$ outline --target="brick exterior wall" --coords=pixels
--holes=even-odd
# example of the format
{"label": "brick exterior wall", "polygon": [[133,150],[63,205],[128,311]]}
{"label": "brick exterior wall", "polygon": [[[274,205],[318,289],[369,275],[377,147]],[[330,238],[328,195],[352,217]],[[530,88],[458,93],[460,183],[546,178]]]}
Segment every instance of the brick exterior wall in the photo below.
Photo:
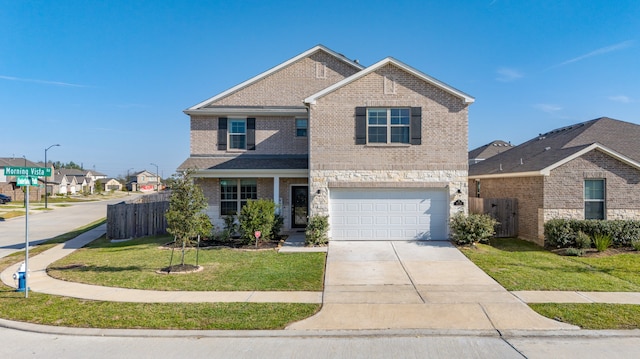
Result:
{"label": "brick exterior wall", "polygon": [[[302,59],[242,89],[219,100],[212,104],[216,106],[303,106],[302,100],[307,97],[326,88],[359,71],[358,69],[322,51],[318,51],[308,57]],[[326,77],[318,78],[316,74],[318,64],[326,64]]]}
{"label": "brick exterior wall", "polygon": [[[569,162],[551,171],[551,175],[545,180],[545,209],[554,210],[562,210],[573,213],[573,218],[584,219],[584,179],[605,179],[606,189],[605,199],[606,219],[640,219],[640,171],[598,150],[593,150],[580,157]],[[545,216],[546,220],[553,218],[550,213]]]}
{"label": "brick exterior wall", "polygon": [[[311,214],[328,214],[328,189],[334,182],[353,182],[365,188],[368,183],[380,183],[384,186],[431,187],[436,183],[440,186],[449,188],[450,194],[456,193],[459,188],[466,199],[467,191],[467,143],[468,109],[462,100],[389,64],[321,98],[311,107],[309,124],[310,140],[309,162],[310,174]],[[396,107],[422,107],[422,145],[355,145],[355,110],[357,106]],[[395,94],[385,93],[385,77],[396,79]],[[466,206],[454,208],[466,212]],[[320,189],[320,195],[315,194]]]}
{"label": "brick exterior wall", "polygon": [[[246,152],[254,155],[274,154],[283,155],[293,154],[298,155],[308,153],[308,137],[296,137],[295,117],[264,117],[256,117],[256,149]],[[213,116],[192,116],[191,123],[191,136],[190,140],[191,146],[190,150],[192,155],[217,155],[227,153],[227,151],[220,151],[217,146],[218,118]]]}
{"label": "brick exterior wall", "polygon": [[[551,171],[550,176],[490,179],[481,179],[481,198],[500,198],[511,197],[518,198],[519,222],[519,237],[543,245],[544,241],[544,223],[553,218],[584,219],[584,179],[605,179],[606,187],[605,207],[607,219],[640,219],[640,171],[602,152],[594,150]],[[475,188],[475,180],[469,182],[469,187]]]}
{"label": "brick exterior wall", "polygon": [[[485,198],[517,198],[518,202],[518,221],[519,237],[542,245],[543,238],[540,233],[538,224],[539,220],[540,212],[543,208],[544,192],[544,180],[542,176],[535,177],[500,178],[496,179],[482,179],[480,182],[480,197]],[[473,186],[471,190],[475,192],[475,181],[470,181],[469,186]]]}
{"label": "brick exterior wall", "polygon": [[[195,178],[196,184],[202,188],[204,196],[208,199],[208,206],[207,213],[217,230],[224,229],[224,221],[220,214],[220,179],[216,178]],[[282,199],[281,208],[281,213],[284,218],[283,230],[291,230],[291,185],[307,185],[307,180],[304,178],[280,178],[280,191],[279,198]],[[258,199],[266,199],[273,200],[273,178],[257,178],[257,195]]]}

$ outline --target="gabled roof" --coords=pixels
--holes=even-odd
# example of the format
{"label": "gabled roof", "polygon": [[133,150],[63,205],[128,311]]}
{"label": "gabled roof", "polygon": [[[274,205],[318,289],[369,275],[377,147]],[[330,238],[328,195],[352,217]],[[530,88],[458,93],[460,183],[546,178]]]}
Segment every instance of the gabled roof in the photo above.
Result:
{"label": "gabled roof", "polygon": [[388,57],[380,61],[329,87],[315,94],[310,96],[304,100],[304,103],[309,104],[314,104],[316,100],[336,90],[361,78],[389,64],[391,64],[449,93],[462,99],[466,103],[472,103],[476,100],[469,95],[432,77],[423,73],[422,72],[391,57]]}
{"label": "gabled roof", "polygon": [[498,154],[513,148],[514,145],[509,142],[504,141],[500,140],[495,140],[488,144],[481,146],[469,151],[468,156],[468,160],[475,160],[479,161],[481,160],[485,160]]}
{"label": "gabled roof", "polygon": [[8,167],[6,166],[13,167],[41,167],[41,166],[34,162],[24,159],[26,158],[20,157],[3,157],[5,158],[0,158],[0,167]]}
{"label": "gabled roof", "polygon": [[522,144],[469,167],[469,178],[480,178],[548,175],[551,170],[592,150],[598,150],[632,166],[640,169],[640,146],[636,143],[640,137],[640,125],[604,117],[560,128],[541,134]]}
{"label": "gabled roof", "polygon": [[360,70],[364,68],[363,66],[324,46],[320,44],[282,63],[256,76],[233,87],[225,91],[191,107],[184,111],[186,112],[190,111],[197,110],[208,105],[213,102],[240,90],[288,66],[293,63],[310,55],[318,51],[323,51],[352,66]]}

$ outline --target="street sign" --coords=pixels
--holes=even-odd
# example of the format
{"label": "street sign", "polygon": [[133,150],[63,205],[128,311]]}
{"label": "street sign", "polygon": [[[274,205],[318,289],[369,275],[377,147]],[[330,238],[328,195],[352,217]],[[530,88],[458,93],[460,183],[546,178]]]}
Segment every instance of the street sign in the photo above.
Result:
{"label": "street sign", "polygon": [[17,186],[38,186],[38,179],[37,177],[19,176],[17,178]]}
{"label": "street sign", "polygon": [[43,167],[18,167],[6,166],[4,169],[5,176],[20,176],[43,177],[47,177],[51,176],[51,172],[52,172],[50,167],[45,168]]}

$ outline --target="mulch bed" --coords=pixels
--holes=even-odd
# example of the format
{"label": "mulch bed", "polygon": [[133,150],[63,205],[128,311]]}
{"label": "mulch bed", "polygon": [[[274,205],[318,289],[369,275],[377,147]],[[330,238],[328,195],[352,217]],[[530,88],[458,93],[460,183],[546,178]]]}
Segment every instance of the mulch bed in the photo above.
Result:
{"label": "mulch bed", "polygon": [[[595,258],[606,257],[622,254],[629,254],[640,255],[640,251],[635,250],[633,247],[619,247],[615,248],[610,248],[602,252],[599,252],[595,249],[586,249],[581,257]],[[552,252],[561,255],[566,255],[566,248],[552,250]]]}

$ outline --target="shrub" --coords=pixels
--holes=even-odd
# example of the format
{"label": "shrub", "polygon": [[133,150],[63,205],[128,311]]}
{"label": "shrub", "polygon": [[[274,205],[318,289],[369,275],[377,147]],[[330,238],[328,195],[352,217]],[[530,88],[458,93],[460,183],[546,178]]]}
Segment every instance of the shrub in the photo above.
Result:
{"label": "shrub", "polygon": [[567,256],[582,256],[584,255],[584,251],[583,249],[573,248],[567,248],[564,253]]}
{"label": "shrub", "polygon": [[305,232],[305,244],[308,245],[317,246],[326,245],[328,242],[328,237],[329,223],[328,216],[322,216],[318,215],[310,218],[309,219]]}
{"label": "shrub", "polygon": [[452,237],[455,243],[459,245],[470,244],[477,242],[482,242],[487,240],[495,234],[495,226],[499,223],[487,214],[471,214],[467,216],[462,213],[458,213],[451,219],[450,226],[452,233]]}
{"label": "shrub", "polygon": [[632,246],[636,251],[640,251],[640,240],[635,240],[631,242]]}
{"label": "shrub", "polygon": [[610,235],[606,234],[604,234],[596,233],[594,236],[593,241],[596,248],[598,252],[602,252],[604,251],[611,246],[612,242],[612,239]]}
{"label": "shrub", "polygon": [[582,249],[587,249],[591,248],[592,241],[590,236],[585,233],[581,231],[579,231],[576,236],[575,239],[576,244],[577,248]]}
{"label": "shrub", "polygon": [[274,220],[270,233],[270,238],[272,239],[276,239],[280,238],[280,232],[284,224],[284,218],[282,215],[276,214]]}
{"label": "shrub", "polygon": [[232,215],[227,215],[223,217],[224,223],[224,230],[227,231],[230,237],[237,233],[238,231],[239,226],[234,216]]}
{"label": "shrub", "polygon": [[568,220],[560,219],[553,219],[546,222],[544,226],[544,230],[545,244],[550,247],[565,248],[575,246],[575,233]]}
{"label": "shrub", "polygon": [[242,234],[242,238],[245,239],[248,244],[256,242],[255,232],[260,230],[262,239],[266,240],[270,239],[272,229],[275,218],[275,211],[276,205],[272,200],[261,199],[257,200],[249,200],[243,207],[238,218],[240,227]]}
{"label": "shrub", "polygon": [[545,244],[549,247],[560,248],[577,247],[576,238],[579,232],[581,231],[590,236],[601,234],[609,235],[612,241],[610,245],[621,246],[630,246],[634,240],[640,240],[640,221],[636,220],[580,220],[554,219],[546,222],[544,226]]}

